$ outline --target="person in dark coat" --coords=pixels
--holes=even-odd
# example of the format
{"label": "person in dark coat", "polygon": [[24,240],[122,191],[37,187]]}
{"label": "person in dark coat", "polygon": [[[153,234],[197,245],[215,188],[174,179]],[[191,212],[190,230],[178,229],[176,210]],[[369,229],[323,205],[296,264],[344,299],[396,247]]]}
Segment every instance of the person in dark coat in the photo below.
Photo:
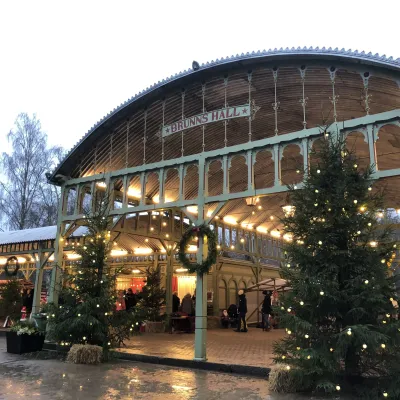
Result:
{"label": "person in dark coat", "polygon": [[177,292],[175,292],[173,293],[172,304],[172,312],[174,313],[178,312],[180,304],[180,299],[177,294]]}
{"label": "person in dark coat", "polygon": [[[245,294],[243,290],[238,291],[239,299],[239,303],[238,307],[239,317],[238,326],[236,331],[239,332],[247,332],[246,316],[247,310],[247,300]],[[243,323],[243,329],[240,329],[241,325],[242,321]]]}
{"label": "person in dark coat", "polygon": [[262,323],[263,331],[270,330],[269,319],[270,316],[272,312],[271,300],[271,296],[270,292],[264,290],[263,294],[265,295],[262,307]]}
{"label": "person in dark coat", "polygon": [[126,311],[132,311],[136,305],[137,303],[137,299],[135,294],[133,293],[132,288],[128,288],[127,292],[125,295],[125,299]]}
{"label": "person in dark coat", "polygon": [[192,298],[189,292],[184,297],[182,301],[182,312],[188,315],[192,315],[193,304],[192,303]]}
{"label": "person in dark coat", "polygon": [[27,315],[28,314],[32,313],[33,301],[34,290],[32,289],[28,289],[26,296],[23,302],[23,304],[26,308]]}

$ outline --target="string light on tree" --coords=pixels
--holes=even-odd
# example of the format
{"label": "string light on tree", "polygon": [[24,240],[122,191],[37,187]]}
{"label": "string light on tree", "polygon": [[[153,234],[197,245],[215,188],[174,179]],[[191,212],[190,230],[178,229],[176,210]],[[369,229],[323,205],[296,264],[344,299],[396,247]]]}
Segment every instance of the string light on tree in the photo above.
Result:
{"label": "string light on tree", "polygon": [[[285,230],[293,233],[293,242],[282,246],[287,261],[281,271],[281,278],[286,279],[291,290],[282,295],[282,304],[298,304],[294,314],[278,311],[280,324],[294,333],[286,335],[284,341],[274,344],[275,361],[279,362],[281,354],[293,354],[293,359],[287,355],[286,363],[295,367],[299,377],[324,376],[329,387],[347,393],[349,386],[341,384],[354,376],[365,382],[372,378],[363,376],[364,360],[371,366],[378,359],[384,360],[393,372],[400,363],[400,356],[396,352],[400,345],[400,335],[391,334],[398,328],[391,329],[390,344],[381,347],[382,338],[390,334],[388,329],[395,321],[392,317],[393,310],[387,299],[394,298],[394,289],[388,279],[386,264],[391,262],[392,252],[387,252],[391,238],[383,235],[378,216],[386,217],[385,208],[378,192],[372,196],[370,187],[372,179],[369,170],[362,170],[355,154],[347,155],[345,135],[338,133],[333,141],[321,141],[318,147],[318,170],[311,167],[314,173],[305,175],[301,192],[289,188],[288,199],[298,212],[289,217],[285,215],[282,221]],[[380,387],[384,387],[391,373],[385,374],[384,367],[377,372]],[[358,309],[365,303],[371,318],[362,318]],[[302,307],[305,294],[307,294],[307,307]],[[312,390],[318,390],[316,382],[311,382]],[[299,239],[305,240],[305,246],[299,247]],[[361,390],[367,391],[371,386],[369,382]],[[400,376],[395,381],[400,388]],[[374,354],[376,349],[377,342],[378,357]],[[316,362],[304,362],[312,358]],[[311,352],[303,354],[308,347]],[[358,297],[359,302],[350,300]],[[353,357],[360,353],[360,359]],[[293,267],[289,270],[288,263]]]}

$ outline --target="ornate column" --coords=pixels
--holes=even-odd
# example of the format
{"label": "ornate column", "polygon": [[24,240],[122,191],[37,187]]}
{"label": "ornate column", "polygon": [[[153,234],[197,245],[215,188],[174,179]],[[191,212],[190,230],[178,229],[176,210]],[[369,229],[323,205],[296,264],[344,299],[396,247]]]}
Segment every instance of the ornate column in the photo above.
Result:
{"label": "ornate column", "polygon": [[63,238],[62,236],[65,228],[65,224],[62,220],[66,204],[66,192],[65,187],[66,186],[62,185],[61,192],[61,201],[58,210],[57,228],[55,241],[54,244],[54,260],[51,278],[49,298],[49,302],[58,303],[58,298],[61,287],[61,275],[63,259]]}
{"label": "ornate column", "polygon": [[[207,323],[207,274],[197,273],[196,286],[195,324],[195,345],[194,360],[202,361],[206,360]],[[204,190],[205,168],[205,159],[201,156],[199,159],[199,171],[198,208],[198,214],[197,225],[204,223]],[[203,253],[206,251],[206,244],[203,237],[199,237],[197,255],[197,263],[202,263],[203,258],[208,256]]]}
{"label": "ornate column", "polygon": [[172,313],[172,294],[173,262],[173,250],[175,249],[168,249],[167,247],[166,251],[167,256],[166,275],[166,311],[167,315],[171,315]]}
{"label": "ornate column", "polygon": [[33,301],[32,310],[32,314],[38,313],[39,311],[40,306],[41,290],[43,279],[43,269],[45,256],[42,250],[42,244],[39,244],[39,248],[38,255],[36,259],[36,270],[35,281]]}
{"label": "ornate column", "polygon": [[[201,361],[206,361],[207,323],[207,274],[197,273],[196,288],[196,296],[195,319],[195,349],[194,360]],[[197,263],[202,263],[205,249],[205,245],[203,237],[199,237],[197,255]]]}
{"label": "ornate column", "polygon": [[281,157],[279,149],[279,144],[274,144],[273,150],[274,150],[273,154],[274,166],[274,185],[276,186],[280,186],[281,184]]}
{"label": "ornate column", "polygon": [[368,144],[369,148],[370,164],[371,166],[375,166],[375,171],[378,171],[378,166],[376,154],[375,137],[374,127],[372,123],[366,126],[367,130]]}

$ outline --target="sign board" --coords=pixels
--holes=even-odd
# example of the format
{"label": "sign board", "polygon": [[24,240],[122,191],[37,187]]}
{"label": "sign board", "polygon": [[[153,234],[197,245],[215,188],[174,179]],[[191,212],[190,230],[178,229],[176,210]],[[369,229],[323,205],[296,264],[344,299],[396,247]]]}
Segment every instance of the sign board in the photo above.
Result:
{"label": "sign board", "polygon": [[163,126],[162,131],[162,136],[165,137],[175,133],[183,131],[183,130],[199,126],[206,124],[230,119],[242,117],[250,117],[251,113],[251,109],[249,103],[244,105],[224,108],[217,110],[204,113],[177,121],[169,125]]}

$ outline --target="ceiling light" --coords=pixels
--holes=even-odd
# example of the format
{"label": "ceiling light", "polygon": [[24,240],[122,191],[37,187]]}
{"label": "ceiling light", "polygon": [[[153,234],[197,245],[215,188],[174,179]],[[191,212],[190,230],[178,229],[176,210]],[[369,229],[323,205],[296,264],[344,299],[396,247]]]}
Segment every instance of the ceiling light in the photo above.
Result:
{"label": "ceiling light", "polygon": [[153,253],[153,250],[150,248],[143,248],[137,247],[139,248],[134,249],[134,254],[137,255],[147,255]]}
{"label": "ceiling light", "polygon": [[129,253],[125,250],[121,250],[123,249],[119,250],[114,249],[112,250],[111,251],[111,256],[123,256],[128,254]]}
{"label": "ceiling light", "polygon": [[133,188],[129,188],[127,192],[127,194],[129,197],[140,198],[141,198],[141,194],[140,190]]}
{"label": "ceiling light", "polygon": [[251,207],[256,206],[257,202],[258,202],[258,198],[256,197],[250,197],[245,199],[247,206]]}
{"label": "ceiling light", "polygon": [[232,225],[236,225],[237,223],[236,219],[234,217],[230,216],[226,216],[223,218],[224,222],[225,222]]}

